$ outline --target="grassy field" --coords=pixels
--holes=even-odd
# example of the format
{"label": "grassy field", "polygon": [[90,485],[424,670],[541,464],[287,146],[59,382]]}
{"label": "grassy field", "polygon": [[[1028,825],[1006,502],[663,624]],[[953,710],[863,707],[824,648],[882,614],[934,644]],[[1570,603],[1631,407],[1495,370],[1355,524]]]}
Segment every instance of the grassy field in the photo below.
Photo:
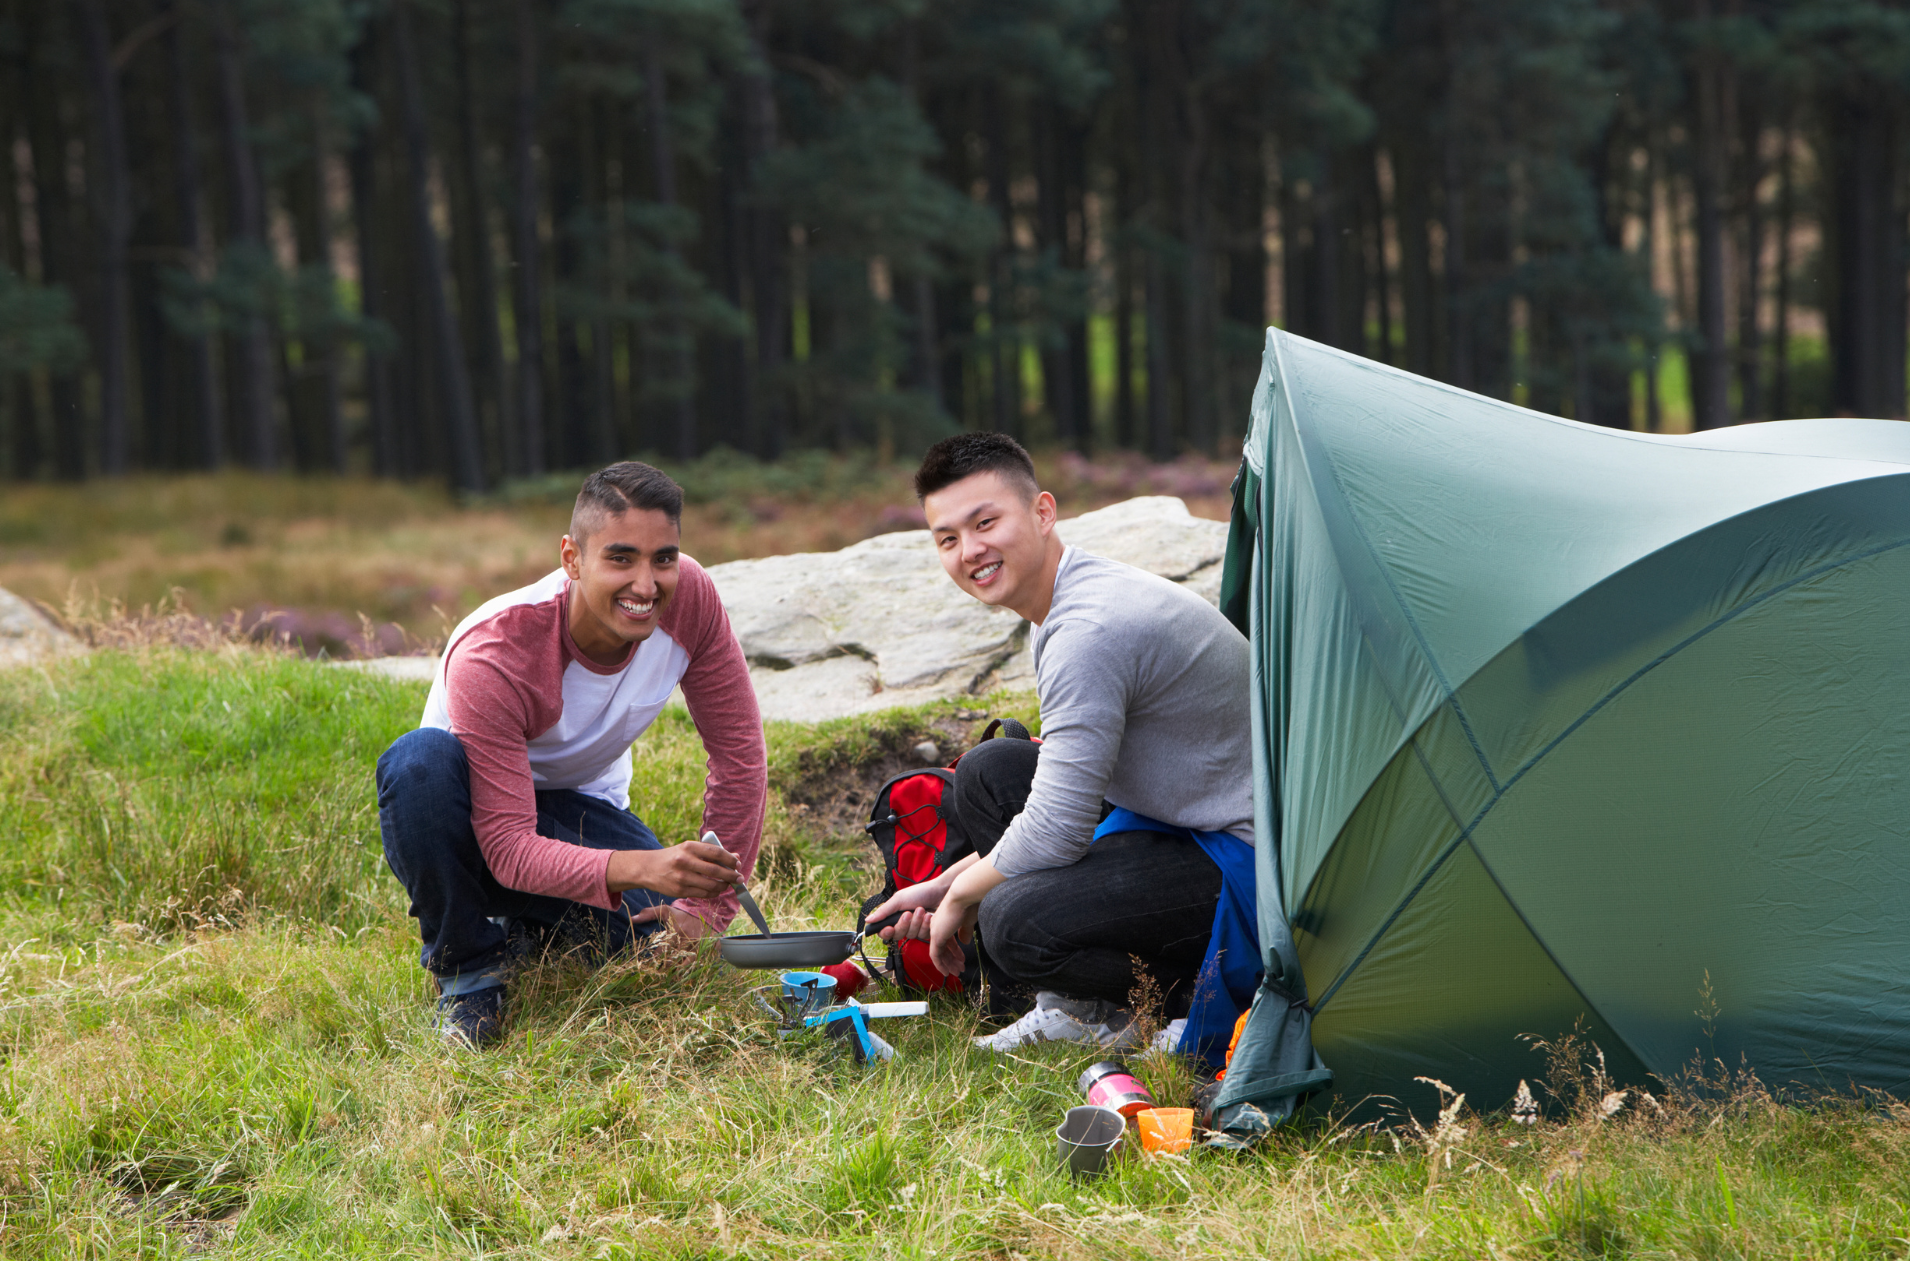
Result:
{"label": "grassy field", "polygon": [[[486,499],[458,503],[437,485],[342,479],[275,477],[231,472],[217,475],[131,478],[64,486],[0,484],[0,586],[59,610],[154,606],[176,599],[192,612],[220,620],[234,613],[248,626],[267,616],[311,653],[402,652],[433,644],[478,602],[549,573],[582,475],[573,473],[506,485]],[[839,548],[872,535],[920,525],[906,467],[806,451],[771,466],[722,452],[668,470],[685,486],[684,548],[705,564],[758,556]],[[1232,466],[1195,460],[1153,466],[1133,457],[1085,461],[1073,456],[1042,456],[1041,472],[1069,516],[1140,494],[1177,494],[1198,514],[1225,519]]]}
{"label": "grassy field", "polygon": [[[1073,1185],[1055,1173],[1051,1135],[1091,1054],[1056,1045],[997,1060],[967,1046],[976,1018],[955,1002],[885,1029],[900,1058],[860,1069],[809,1041],[778,1042],[742,975],[695,951],[590,973],[550,960],[520,976],[506,1041],[485,1055],[446,1050],[434,1033],[412,925],[379,851],[369,773],[379,750],[414,722],[423,689],[249,648],[110,651],[0,678],[0,1254],[11,1257],[322,1256],[519,1257],[1900,1256],[1910,1247],[1910,1109],[1882,1100],[1782,1107],[1744,1081],[1610,1100],[1580,1049],[1533,1064],[1555,1093],[1553,1114],[1533,1127],[1461,1108],[1433,1129],[1359,1130],[1316,1117],[1250,1154],[1127,1159],[1103,1182]],[[780,927],[845,925],[873,877],[848,824],[875,782],[924,737],[959,748],[980,720],[952,704],[820,726],[771,728],[773,805],[757,893]],[[637,747],[638,808],[667,840],[690,835],[701,754],[686,716],[672,711]],[[1192,1082],[1176,1062],[1156,1056],[1141,1068],[1159,1098],[1183,1098]],[[1027,697],[991,698],[988,710],[1034,718]],[[1433,1087],[1401,1082],[1401,1095],[1429,1103]]]}

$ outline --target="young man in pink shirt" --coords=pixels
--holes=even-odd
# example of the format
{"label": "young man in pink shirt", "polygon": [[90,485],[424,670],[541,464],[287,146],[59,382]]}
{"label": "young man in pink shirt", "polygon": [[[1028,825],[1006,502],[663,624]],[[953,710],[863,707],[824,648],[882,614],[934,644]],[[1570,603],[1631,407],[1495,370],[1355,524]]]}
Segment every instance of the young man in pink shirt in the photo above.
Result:
{"label": "young man in pink shirt", "polygon": [[[387,861],[408,892],[423,941],[421,961],[437,982],[445,1036],[477,1047],[495,1040],[502,1030],[507,963],[513,940],[550,940],[608,958],[669,925],[687,938],[724,930],[738,907],[730,886],[754,870],[766,801],[766,754],[760,716],[744,657],[711,579],[680,547],[681,490],[664,473],[638,462],[622,462],[591,475],[581,489],[556,571],[530,586],[493,598],[461,622],[449,639],[418,729],[393,742],[376,767],[381,829]],[[702,825],[722,839],[722,847],[692,841],[665,847],[630,808],[631,744],[653,721],[679,684],[708,756]]]}

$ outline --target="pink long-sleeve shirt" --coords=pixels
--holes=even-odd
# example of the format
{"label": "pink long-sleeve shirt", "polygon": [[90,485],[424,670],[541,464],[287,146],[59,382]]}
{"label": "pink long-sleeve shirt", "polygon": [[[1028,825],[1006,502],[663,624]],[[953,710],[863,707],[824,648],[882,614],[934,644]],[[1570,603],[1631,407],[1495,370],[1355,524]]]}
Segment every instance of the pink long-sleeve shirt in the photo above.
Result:
{"label": "pink long-sleeve shirt", "polygon": [[[569,579],[561,569],[528,586],[487,601],[458,625],[447,646],[420,723],[458,736],[468,760],[474,831],[493,877],[507,887],[613,909],[621,899],[606,888],[610,852],[543,837],[536,831],[536,789],[574,789],[627,810],[632,776],[631,744],[657,717],[679,683],[708,756],[702,825],[739,857],[742,875],[750,876],[760,846],[767,788],[766,755],[761,718],[744,657],[711,578],[694,561],[682,556],[677,590],[661,611],[657,629],[615,666],[598,665],[583,654],[568,631]],[[675,905],[724,929],[738,909],[733,892],[714,900],[682,899]]]}

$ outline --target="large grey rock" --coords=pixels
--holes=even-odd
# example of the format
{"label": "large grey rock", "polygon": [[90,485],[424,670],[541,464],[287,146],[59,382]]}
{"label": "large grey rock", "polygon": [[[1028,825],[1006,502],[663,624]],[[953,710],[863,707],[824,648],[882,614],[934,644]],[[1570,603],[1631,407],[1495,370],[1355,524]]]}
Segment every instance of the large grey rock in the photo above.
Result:
{"label": "large grey rock", "polygon": [[82,650],[80,643],[54,623],[29,602],[0,588],[0,668],[29,664]]}
{"label": "large grey rock", "polygon": [[[765,717],[812,721],[945,697],[980,694],[998,687],[1034,685],[1027,623],[1010,611],[986,607],[961,592],[944,574],[926,531],[884,534],[833,553],[808,553],[734,562],[710,568],[746,654]],[[1227,525],[1193,517],[1179,498],[1157,496],[1134,499],[1061,522],[1060,534],[1070,544],[1186,584],[1210,601],[1217,602]]]}

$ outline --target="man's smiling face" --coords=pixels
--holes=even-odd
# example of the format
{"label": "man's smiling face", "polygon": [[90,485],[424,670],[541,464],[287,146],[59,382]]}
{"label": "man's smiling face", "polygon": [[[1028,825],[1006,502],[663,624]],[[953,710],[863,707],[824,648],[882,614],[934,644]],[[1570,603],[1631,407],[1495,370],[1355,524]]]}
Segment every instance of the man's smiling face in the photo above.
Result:
{"label": "man's smiling face", "polygon": [[1044,618],[1051,599],[1060,546],[1053,533],[1057,514],[1054,498],[993,470],[970,475],[923,498],[923,508],[944,569],[959,588],[987,605],[1010,608],[1037,623]]}
{"label": "man's smiling face", "polygon": [[679,578],[680,530],[666,513],[650,508],[599,514],[581,541],[567,534],[561,544],[562,563],[572,582],[569,617],[571,635],[586,656],[606,666],[619,663],[630,645],[648,638],[655,631],[660,614],[673,595]]}

